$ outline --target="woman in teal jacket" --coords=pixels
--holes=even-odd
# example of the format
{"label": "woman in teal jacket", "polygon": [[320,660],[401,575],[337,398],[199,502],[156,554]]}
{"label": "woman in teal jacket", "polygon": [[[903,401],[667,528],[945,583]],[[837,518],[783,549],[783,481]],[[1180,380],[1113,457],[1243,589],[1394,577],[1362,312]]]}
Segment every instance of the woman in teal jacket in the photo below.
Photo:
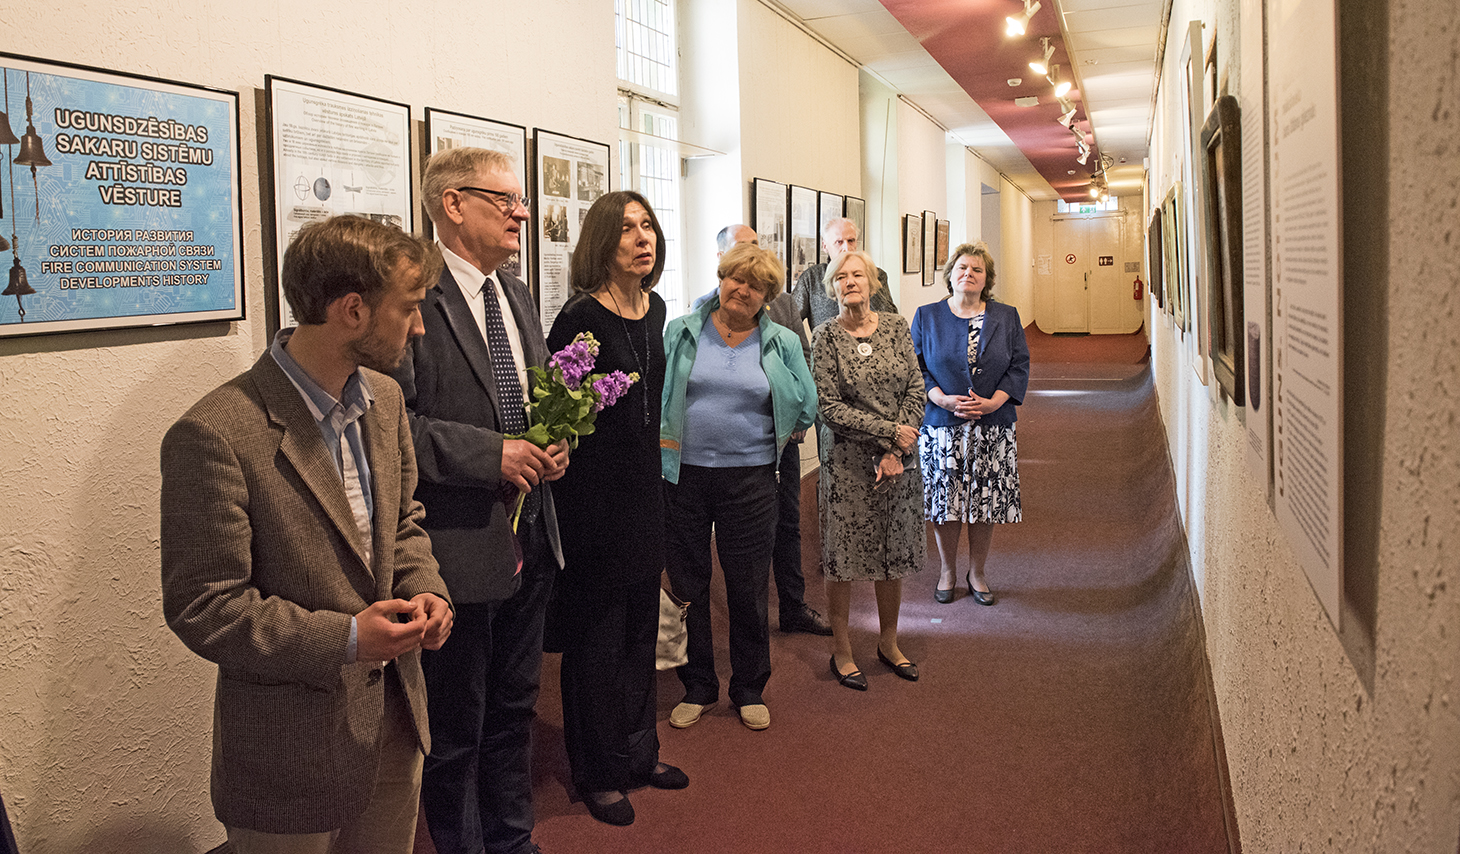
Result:
{"label": "woman in teal jacket", "polygon": [[712,529],[725,584],[730,624],[731,677],[728,694],[746,727],[765,730],[771,720],[762,693],[770,675],[767,587],[777,514],[776,462],[787,441],[813,425],[817,404],[815,388],[797,335],[768,319],[763,306],[781,292],[784,280],[781,264],[772,254],[747,243],[728,250],[718,265],[719,292],[693,312],[670,322],[665,331],[666,371],[662,403],[661,458],[666,487],[666,565],[675,594],[692,604],[688,619],[688,662],[678,670],[686,695],[670,716],[671,726],[691,726],[719,698],[708,603],[712,570],[710,547]]}

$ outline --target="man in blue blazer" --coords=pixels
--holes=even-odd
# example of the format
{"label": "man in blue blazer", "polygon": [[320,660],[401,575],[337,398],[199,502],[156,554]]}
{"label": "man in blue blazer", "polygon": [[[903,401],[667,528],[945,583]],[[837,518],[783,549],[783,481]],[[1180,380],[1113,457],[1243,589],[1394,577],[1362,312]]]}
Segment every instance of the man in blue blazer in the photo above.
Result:
{"label": "man in blue blazer", "polygon": [[[545,365],[549,356],[533,299],[523,282],[497,268],[520,248],[520,232],[529,215],[511,160],[500,152],[458,147],[433,155],[423,175],[423,193],[446,265],[437,284],[428,291],[421,311],[426,334],[415,342],[395,376],[404,391],[420,469],[417,497],[426,508],[425,526],[457,610],[456,628],[448,644],[424,657],[433,748],[425,762],[422,801],[433,841],[439,854],[526,854],[536,851],[532,838],[530,730],[539,688],[545,606],[562,559],[549,481],[562,477],[568,463],[566,442],[546,450],[507,436],[525,431],[526,367]],[[511,521],[521,491],[527,494],[515,538]]]}

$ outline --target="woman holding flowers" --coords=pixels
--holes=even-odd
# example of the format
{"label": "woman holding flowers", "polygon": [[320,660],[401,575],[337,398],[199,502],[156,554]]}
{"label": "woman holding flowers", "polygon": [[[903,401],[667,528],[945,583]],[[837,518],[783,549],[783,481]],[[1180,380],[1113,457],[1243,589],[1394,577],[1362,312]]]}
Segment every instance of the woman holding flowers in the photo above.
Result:
{"label": "woman holding flowers", "polygon": [[[556,629],[564,641],[561,676],[565,742],[574,786],[593,817],[610,824],[629,825],[635,814],[625,792],[642,785],[675,790],[689,785],[685,773],[658,760],[655,652],[658,626],[660,575],[664,562],[664,508],[657,436],[665,362],[662,334],[666,304],[653,290],[663,269],[663,232],[646,198],[635,192],[613,192],[600,197],[588,211],[570,267],[573,294],[557,316],[547,341],[565,375],[618,371],[639,377],[625,391],[619,387],[597,389],[618,402],[598,413],[592,433],[582,436],[574,453],[571,473],[553,485],[565,563],[560,578]],[[581,340],[562,353],[582,332],[591,334],[598,348],[595,361]],[[599,382],[614,384],[612,375]]]}
{"label": "woman holding flowers", "polygon": [[709,607],[712,529],[726,588],[732,673],[728,693],[744,725],[753,730],[767,729],[771,721],[762,694],[770,675],[767,586],[777,513],[776,463],[787,441],[813,424],[817,394],[797,335],[768,318],[763,307],[782,290],[784,276],[776,256],[751,244],[739,244],[722,255],[717,273],[721,283],[716,294],[694,311],[671,322],[664,333],[667,362],[660,436],[667,505],[666,566],[676,595],[692,603],[688,617],[688,662],[678,669],[686,694],[669,719],[678,729],[694,724],[706,707],[718,701],[719,683],[715,670]]}

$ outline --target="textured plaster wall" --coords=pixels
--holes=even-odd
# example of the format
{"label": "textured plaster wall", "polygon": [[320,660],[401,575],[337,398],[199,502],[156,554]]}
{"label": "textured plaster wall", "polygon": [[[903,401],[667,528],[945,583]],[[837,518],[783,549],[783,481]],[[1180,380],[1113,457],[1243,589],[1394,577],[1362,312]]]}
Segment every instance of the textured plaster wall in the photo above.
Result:
{"label": "textured plaster wall", "polygon": [[[1153,356],[1164,421],[1182,488],[1182,506],[1199,586],[1244,852],[1338,851],[1455,852],[1460,838],[1460,712],[1456,695],[1460,664],[1460,594],[1454,577],[1460,564],[1460,280],[1460,62],[1460,12],[1453,3],[1389,0],[1387,8],[1388,113],[1372,120],[1386,125],[1392,148],[1378,171],[1389,186],[1388,234],[1371,236],[1375,247],[1388,244],[1388,275],[1345,285],[1376,293],[1375,305],[1387,305],[1387,337],[1345,341],[1348,347],[1378,344],[1384,371],[1382,445],[1366,450],[1380,457],[1378,573],[1373,691],[1360,678],[1262,498],[1264,487],[1248,473],[1237,414],[1197,381],[1190,358],[1162,314],[1153,318]],[[1236,3],[1224,2],[1215,10],[1222,39],[1235,40]],[[1192,13],[1178,1],[1172,31]],[[1178,45],[1168,43],[1168,82]],[[1166,163],[1165,153],[1153,148],[1152,165]],[[1168,125],[1172,102],[1162,99]]]}
{"label": "textured plaster wall", "polygon": [[417,120],[426,104],[609,142],[616,134],[612,4],[591,0],[545,4],[493,2],[257,2],[136,0],[127,4],[8,0],[0,17],[0,46],[8,51],[239,90],[248,320],[236,323],[0,341],[0,646],[0,784],[23,854],[93,851],[120,854],[203,852],[223,839],[207,798],[213,668],[184,649],[165,627],[159,607],[157,456],[162,431],[207,390],[249,366],[265,344],[262,245],[253,90],[269,72],[409,103]]}

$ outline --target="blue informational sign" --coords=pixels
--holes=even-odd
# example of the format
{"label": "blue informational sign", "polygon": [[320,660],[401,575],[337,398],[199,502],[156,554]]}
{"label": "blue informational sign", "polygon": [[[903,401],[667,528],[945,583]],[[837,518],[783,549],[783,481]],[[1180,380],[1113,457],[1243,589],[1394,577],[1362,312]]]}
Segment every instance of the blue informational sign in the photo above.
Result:
{"label": "blue informational sign", "polygon": [[7,284],[0,298],[0,337],[243,318],[243,293],[237,93],[0,54],[4,116],[10,128],[0,127],[0,281]]}

